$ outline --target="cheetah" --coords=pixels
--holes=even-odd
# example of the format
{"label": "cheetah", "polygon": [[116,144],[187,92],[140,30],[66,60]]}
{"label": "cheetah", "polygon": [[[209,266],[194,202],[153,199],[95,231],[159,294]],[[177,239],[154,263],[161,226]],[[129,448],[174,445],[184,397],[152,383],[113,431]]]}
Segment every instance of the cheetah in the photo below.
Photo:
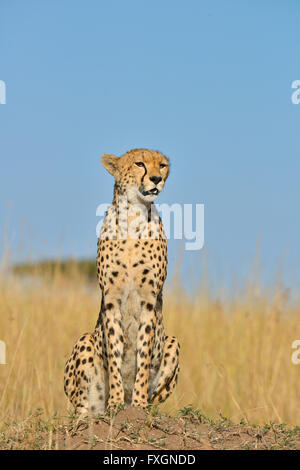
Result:
{"label": "cheetah", "polygon": [[167,242],[161,220],[153,203],[163,188],[169,173],[169,159],[160,152],[144,149],[135,149],[129,151],[120,157],[104,154],[101,159],[103,166],[115,179],[113,203],[106,212],[98,241],[97,258],[97,269],[101,295],[101,308],[94,332],[82,335],[75,345],[65,368],[64,385],[65,393],[79,415],[97,415],[125,404],[144,408],[151,404],[164,402],[176,387],[179,370],[179,344],[176,338],[165,335],[162,313],[163,301],[162,297],[163,287],[167,272]]}

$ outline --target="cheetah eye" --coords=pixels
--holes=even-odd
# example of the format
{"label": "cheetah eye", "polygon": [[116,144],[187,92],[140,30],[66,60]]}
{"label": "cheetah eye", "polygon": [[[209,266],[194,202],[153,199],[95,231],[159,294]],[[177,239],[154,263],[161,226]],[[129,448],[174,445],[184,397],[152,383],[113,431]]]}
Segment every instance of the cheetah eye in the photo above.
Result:
{"label": "cheetah eye", "polygon": [[144,163],[142,162],[135,162],[135,164],[139,167],[143,167],[144,165]]}
{"label": "cheetah eye", "polygon": [[161,169],[165,168],[167,165],[162,163],[161,162],[160,167]]}

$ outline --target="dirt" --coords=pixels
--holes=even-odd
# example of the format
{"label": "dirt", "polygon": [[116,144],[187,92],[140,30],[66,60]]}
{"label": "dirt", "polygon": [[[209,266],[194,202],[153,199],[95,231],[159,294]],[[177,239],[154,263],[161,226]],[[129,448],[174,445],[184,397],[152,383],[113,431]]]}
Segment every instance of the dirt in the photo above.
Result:
{"label": "dirt", "polygon": [[43,410],[39,409],[23,421],[18,423],[14,421],[5,424],[0,430],[0,450],[14,449],[53,450],[73,449],[84,450],[186,450],[285,449],[300,449],[300,426],[293,427],[282,424],[271,423],[260,426],[242,422],[236,425],[228,419],[221,415],[216,419],[212,419],[202,414],[199,410],[187,406],[177,412],[177,416],[173,417],[161,414],[157,408],[146,411],[139,408],[129,407],[121,410],[113,416],[104,415],[92,420],[84,419],[79,420],[73,416],[62,418],[55,414],[50,418],[45,418]]}
{"label": "dirt", "polygon": [[59,430],[50,443],[50,448],[67,449],[128,450],[153,450],[157,449],[196,450],[233,449],[300,449],[300,428],[287,429],[282,425],[270,425],[262,427],[258,427],[245,424],[234,425],[222,417],[216,421],[202,422],[207,419],[196,413],[192,412],[181,413],[177,418],[149,413],[141,409],[129,407],[111,418],[107,416],[90,422],[86,420],[74,422],[71,426],[64,426]]}

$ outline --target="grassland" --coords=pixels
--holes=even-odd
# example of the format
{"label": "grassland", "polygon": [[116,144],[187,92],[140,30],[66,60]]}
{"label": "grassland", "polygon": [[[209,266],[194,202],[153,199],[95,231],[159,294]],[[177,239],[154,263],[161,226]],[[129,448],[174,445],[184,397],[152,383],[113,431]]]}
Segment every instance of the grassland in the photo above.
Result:
{"label": "grassland", "polygon": [[[164,311],[167,334],[177,335],[181,345],[181,368],[180,379],[176,391],[167,402],[160,407],[160,412],[176,417],[179,409],[195,409],[212,422],[222,416],[234,423],[256,424],[262,426],[280,426],[284,423],[294,429],[300,422],[299,392],[300,388],[300,367],[291,362],[292,342],[300,337],[300,301],[289,302],[285,291],[274,289],[272,294],[265,292],[250,284],[230,300],[214,297],[202,288],[190,297],[174,278],[165,294]],[[48,269],[40,266],[25,272],[20,269],[3,273],[0,278],[0,339],[6,343],[6,365],[0,365],[0,432],[16,429],[26,429],[42,413],[45,428],[54,418],[56,423],[63,424],[68,417],[67,402],[63,392],[63,368],[74,342],[82,333],[93,330],[99,309],[100,295],[96,280],[90,274],[90,268],[83,269],[74,262],[67,268],[56,262]]]}

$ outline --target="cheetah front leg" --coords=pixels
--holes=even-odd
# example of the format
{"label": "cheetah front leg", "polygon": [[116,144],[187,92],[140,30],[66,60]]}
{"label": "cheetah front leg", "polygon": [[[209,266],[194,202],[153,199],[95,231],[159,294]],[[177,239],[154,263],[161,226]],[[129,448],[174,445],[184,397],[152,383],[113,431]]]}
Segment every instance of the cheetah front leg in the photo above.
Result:
{"label": "cheetah front leg", "polygon": [[159,369],[151,385],[149,392],[149,398],[151,403],[161,403],[167,399],[173,391],[177,383],[179,370],[179,355],[180,345],[175,337],[170,337],[166,336],[164,343],[163,353]]}
{"label": "cheetah front leg", "polygon": [[121,323],[121,314],[118,301],[118,298],[111,289],[110,293],[104,296],[104,308],[103,325],[106,344],[108,367],[109,391],[108,403],[107,407],[110,409],[124,404],[124,391],[121,373],[121,368],[124,345],[124,338]]}
{"label": "cheetah front leg", "polygon": [[141,301],[142,311],[140,319],[140,323],[137,340],[137,371],[132,398],[132,406],[139,406],[145,408],[148,404],[148,395],[149,383],[150,367],[156,324],[156,318],[154,306],[151,302]]}

